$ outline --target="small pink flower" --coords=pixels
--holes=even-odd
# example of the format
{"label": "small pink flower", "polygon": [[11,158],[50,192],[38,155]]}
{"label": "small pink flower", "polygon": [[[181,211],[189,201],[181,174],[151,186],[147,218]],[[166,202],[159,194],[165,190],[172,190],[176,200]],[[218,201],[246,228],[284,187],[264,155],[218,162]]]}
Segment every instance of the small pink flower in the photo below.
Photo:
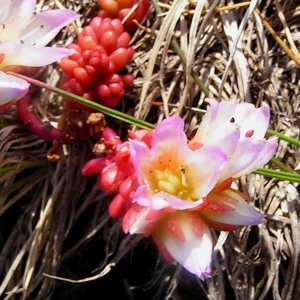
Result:
{"label": "small pink flower", "polygon": [[34,14],[36,0],[0,0],[0,94],[5,96],[0,98],[0,105],[3,105],[11,101],[20,99],[25,95],[28,90],[29,84],[25,81],[9,75],[5,74],[6,71],[13,70],[17,67],[41,67],[52,63],[62,58],[71,54],[70,50],[65,48],[43,47],[53,39],[60,29],[76,19],[79,16],[73,11],[66,9],[51,10]]}
{"label": "small pink flower", "polygon": [[269,120],[269,109],[267,105],[257,110],[250,104],[239,104],[235,101],[218,103],[214,100],[210,100],[211,108],[205,116],[194,138],[188,143],[184,130],[184,121],[177,116],[170,117],[158,124],[150,144],[135,140],[130,140],[130,153],[136,176],[137,188],[133,196],[133,203],[123,218],[123,229],[125,233],[136,234],[141,234],[152,237],[162,255],[169,261],[177,261],[190,272],[202,279],[210,276],[213,241],[210,228],[214,228],[218,230],[234,230],[240,225],[254,225],[262,222],[264,216],[247,203],[245,195],[231,188],[231,184],[233,180],[264,165],[276,151],[277,142],[275,138],[264,140],[264,136]]}
{"label": "small pink flower", "polygon": [[265,102],[261,108],[255,108],[254,104],[244,103],[239,103],[235,100],[218,102],[213,99],[209,99],[210,108],[203,118],[194,138],[190,142],[191,147],[194,145],[214,145],[220,147],[229,156],[229,162],[222,174],[220,181],[223,181],[230,177],[237,178],[252,172],[266,164],[274,154],[277,148],[277,137],[273,136],[267,140],[264,137],[269,123],[270,115],[270,111],[269,107]]}

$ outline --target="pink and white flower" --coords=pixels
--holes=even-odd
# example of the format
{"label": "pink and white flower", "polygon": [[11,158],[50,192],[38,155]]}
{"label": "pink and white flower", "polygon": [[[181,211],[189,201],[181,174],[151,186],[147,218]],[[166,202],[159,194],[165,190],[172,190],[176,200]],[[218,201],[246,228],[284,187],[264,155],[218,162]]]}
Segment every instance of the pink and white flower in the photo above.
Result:
{"label": "pink and white flower", "polygon": [[0,98],[0,106],[21,98],[28,92],[29,84],[25,81],[6,74],[5,71],[13,70],[17,67],[39,67],[50,64],[62,58],[71,55],[71,50],[64,48],[44,47],[53,39],[60,29],[76,19],[79,15],[71,10],[65,9],[58,9],[35,13],[36,0],[0,0],[0,94],[5,96]]}
{"label": "pink and white flower", "polygon": [[162,121],[156,128],[150,145],[138,140],[130,140],[130,153],[136,175],[137,187],[133,197],[133,203],[123,218],[123,229],[125,233],[136,234],[141,234],[152,237],[162,255],[169,261],[175,261],[179,263],[190,272],[202,279],[210,276],[213,241],[210,228],[221,230],[233,230],[242,225],[254,225],[263,222],[264,215],[259,212],[247,203],[245,195],[230,187],[233,180],[262,166],[274,155],[277,147],[277,138],[264,139],[270,115],[268,106],[264,104],[262,108],[256,109],[252,104],[238,104],[236,100],[218,103],[214,100],[210,100],[211,108],[204,117],[194,138],[189,143],[184,132],[184,122],[180,117],[174,116]]}

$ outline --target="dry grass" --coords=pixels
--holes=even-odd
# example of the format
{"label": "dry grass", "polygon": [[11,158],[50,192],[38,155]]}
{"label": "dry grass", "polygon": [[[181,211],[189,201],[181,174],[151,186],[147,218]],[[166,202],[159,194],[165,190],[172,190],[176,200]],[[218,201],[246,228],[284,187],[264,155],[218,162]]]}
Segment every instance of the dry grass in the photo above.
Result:
{"label": "dry grass", "polygon": [[[81,166],[91,155],[92,141],[86,141],[65,147],[57,164],[47,161],[46,155],[49,145],[29,133],[17,120],[13,111],[1,115],[2,128],[0,132],[0,168],[18,164],[20,168],[1,174],[0,180],[0,239],[1,243],[0,268],[0,293],[2,299],[97,299],[106,292],[110,293],[109,299],[199,299],[300,299],[299,255],[300,249],[299,209],[300,205],[297,185],[252,174],[240,180],[238,187],[250,196],[252,202],[266,214],[266,222],[260,226],[244,227],[230,233],[214,233],[217,241],[214,254],[214,271],[211,279],[201,282],[178,267],[166,265],[159,257],[151,242],[137,237],[123,236],[120,227],[120,221],[112,220],[107,216],[107,206],[111,197],[99,192],[93,178],[81,177]],[[233,1],[210,1],[167,0],[157,3],[163,13],[158,14],[153,7],[146,22],[135,34],[132,40],[136,53],[134,60],[129,67],[135,75],[135,85],[128,90],[120,109],[139,118],[155,123],[167,116],[180,112],[189,125],[186,132],[191,133],[201,118],[183,108],[189,106],[205,109],[205,96],[190,75],[193,70],[209,90],[210,96],[220,99],[230,99],[235,97],[259,106],[263,100],[268,102],[272,110],[271,128],[294,138],[299,138],[299,89],[300,3],[296,1],[252,1],[234,9]],[[76,39],[76,35],[97,11],[94,1],[63,0],[59,1],[40,0],[38,8],[50,9],[62,6],[73,9],[82,15],[78,21],[62,31],[54,43],[60,45],[68,44]],[[293,170],[299,171],[299,149],[281,141],[276,157]],[[39,106],[44,118],[55,121],[53,105],[60,99],[46,92],[40,95]],[[61,74],[55,65],[48,69],[47,82],[57,86]],[[85,278],[88,283],[63,282],[44,275],[46,274],[77,280]],[[107,120],[122,135],[128,127],[115,121]],[[177,42],[186,60],[184,66],[174,48]],[[20,167],[25,161],[38,166],[24,170]],[[152,101],[162,101],[164,106],[158,107],[152,105]],[[230,6],[224,11],[217,9],[225,6]],[[170,103],[178,107],[170,108]]]}

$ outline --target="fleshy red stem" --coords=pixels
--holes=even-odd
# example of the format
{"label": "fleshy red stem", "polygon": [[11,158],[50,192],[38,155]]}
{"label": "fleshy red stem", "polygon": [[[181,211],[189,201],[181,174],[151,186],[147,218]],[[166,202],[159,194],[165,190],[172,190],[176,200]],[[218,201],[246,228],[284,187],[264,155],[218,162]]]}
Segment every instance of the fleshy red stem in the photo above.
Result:
{"label": "fleshy red stem", "polygon": [[56,140],[64,144],[71,144],[90,137],[95,135],[93,128],[89,125],[87,125],[82,129],[77,129],[75,136],[70,137],[66,133],[55,128],[49,123],[45,124],[39,119],[35,113],[30,110],[30,106],[31,104],[30,100],[32,92],[31,89],[24,97],[17,102],[17,116],[20,121],[23,122],[27,129],[32,132],[40,138],[46,141],[52,142]]}

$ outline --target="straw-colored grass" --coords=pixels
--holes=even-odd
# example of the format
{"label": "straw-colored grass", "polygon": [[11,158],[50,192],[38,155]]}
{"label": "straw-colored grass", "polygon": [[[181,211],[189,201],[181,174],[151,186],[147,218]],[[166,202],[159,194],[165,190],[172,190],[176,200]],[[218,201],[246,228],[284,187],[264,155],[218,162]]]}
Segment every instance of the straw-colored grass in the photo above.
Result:
{"label": "straw-colored grass", "polygon": [[[13,110],[1,115],[0,144],[0,169],[16,165],[16,170],[0,173],[0,299],[171,299],[175,300],[196,299],[300,299],[300,273],[299,266],[300,238],[298,185],[252,174],[241,179],[238,183],[240,189],[249,195],[252,203],[266,214],[266,222],[260,226],[243,227],[233,232],[214,232],[216,243],[213,260],[213,277],[203,283],[177,266],[169,266],[161,259],[151,241],[137,236],[126,236],[122,233],[120,220],[112,220],[106,212],[111,196],[100,192],[93,177],[87,179],[81,175],[81,167],[92,155],[93,139],[63,147],[58,162],[48,162],[46,155],[51,146],[29,132],[18,121]],[[186,119],[189,136],[202,118],[185,109],[186,105],[206,110],[205,94],[201,83],[208,89],[210,97],[226,100],[236,98],[259,106],[264,100],[270,105],[272,112],[271,128],[288,136],[299,138],[299,90],[300,2],[289,0],[236,2],[232,1],[177,0],[154,1],[146,21],[133,36],[132,41],[136,54],[129,68],[135,75],[135,82],[127,93],[118,109],[154,124],[172,114],[179,113]],[[76,34],[97,12],[96,1],[58,0],[40,0],[37,9],[70,8],[81,14],[80,19],[63,30],[53,43],[65,46],[76,39]],[[61,109],[60,98],[45,91],[35,96],[36,107],[44,120],[57,122]],[[299,149],[281,140],[276,157],[295,172],[299,172]],[[61,74],[58,65],[45,69],[47,83],[58,86]],[[123,138],[129,126],[109,118],[108,122]],[[162,106],[153,105],[154,100],[162,102]],[[31,168],[24,168],[24,164],[30,164]]]}

